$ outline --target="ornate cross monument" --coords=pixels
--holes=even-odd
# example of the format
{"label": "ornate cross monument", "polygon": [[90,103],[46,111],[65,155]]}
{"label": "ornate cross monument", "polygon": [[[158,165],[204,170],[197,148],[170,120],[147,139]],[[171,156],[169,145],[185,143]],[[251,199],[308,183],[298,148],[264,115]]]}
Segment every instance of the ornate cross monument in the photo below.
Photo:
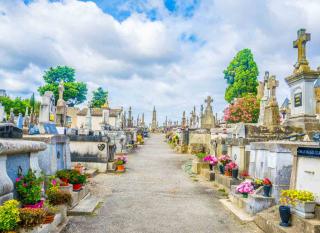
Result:
{"label": "ornate cross monument", "polygon": [[261,98],[260,101],[260,109],[258,123],[263,126],[264,122],[265,108],[269,100],[269,92],[267,82],[268,84],[269,76],[269,71],[265,71],[264,81],[260,82],[260,86],[259,91],[260,89],[259,97]]}
{"label": "ornate cross monument", "polygon": [[211,104],[213,101],[213,99],[209,96],[208,96],[205,101],[205,102],[207,105],[205,110],[202,116],[201,117],[201,128],[206,129],[210,129],[215,127],[216,125],[215,119],[212,108]]}
{"label": "ornate cross monument", "polygon": [[293,41],[293,47],[298,49],[298,58],[297,62],[294,67],[295,67],[295,72],[309,71],[310,69],[309,64],[306,58],[306,43],[311,40],[311,35],[310,33],[306,33],[306,30],[304,29],[300,29],[297,33],[298,37],[297,40]]}
{"label": "ornate cross monument", "polygon": [[266,106],[265,105],[264,121],[264,125],[268,127],[268,128],[272,130],[280,124],[280,116],[278,104],[276,98],[276,87],[280,86],[279,85],[279,83],[274,75],[272,75],[272,76],[268,78],[267,84],[267,88],[269,93],[269,99]]}
{"label": "ornate cross monument", "polygon": [[306,33],[306,29],[299,29],[298,32],[298,38],[293,43],[293,47],[298,49],[298,59],[295,65],[295,69],[292,75],[288,76],[285,80],[290,88],[290,93],[291,113],[288,119],[285,124],[291,126],[302,128],[306,132],[308,132],[320,129],[319,120],[316,119],[316,94],[314,90],[315,86],[314,85],[320,74],[320,70],[313,70],[309,67],[308,62],[306,56],[306,43],[312,39],[310,33]]}

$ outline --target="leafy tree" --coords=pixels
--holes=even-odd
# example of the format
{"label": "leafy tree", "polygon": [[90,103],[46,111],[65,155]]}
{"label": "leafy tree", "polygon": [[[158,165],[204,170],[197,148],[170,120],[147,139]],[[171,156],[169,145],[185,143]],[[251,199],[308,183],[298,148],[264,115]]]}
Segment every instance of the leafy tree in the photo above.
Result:
{"label": "leafy tree", "polygon": [[45,71],[43,78],[45,82],[45,85],[38,88],[40,95],[43,95],[47,91],[52,91],[54,94],[56,102],[57,102],[59,95],[58,86],[59,88],[59,84],[63,79],[65,89],[63,97],[69,106],[73,106],[82,103],[86,100],[87,91],[87,87],[85,83],[81,82],[75,82],[75,70],[67,66],[58,66],[54,68],[51,67],[49,70]]}
{"label": "leafy tree", "polygon": [[258,82],[257,78],[259,74],[257,65],[254,60],[253,55],[250,49],[244,49],[239,51],[233,59],[228,66],[226,70],[223,71],[224,75],[224,79],[226,79],[228,84],[225,94],[225,98],[228,103],[232,102],[236,98],[242,97],[249,93],[255,94],[256,96],[257,90]]}
{"label": "leafy tree", "polygon": [[103,90],[103,89],[104,88],[101,87],[97,88],[97,90],[93,91],[93,95],[92,99],[91,104],[92,107],[96,107],[99,108],[106,103],[108,95],[108,92]]}
{"label": "leafy tree", "polygon": [[249,123],[256,123],[258,120],[259,116],[260,104],[259,100],[257,100],[256,96],[252,94],[247,94],[247,95],[241,98],[237,98],[234,103],[230,104],[224,111],[224,120],[229,123],[236,123],[240,122]]}
{"label": "leafy tree", "polygon": [[30,111],[30,103],[29,99],[22,99],[19,97],[14,98],[16,99],[11,99],[10,97],[6,96],[4,97],[0,97],[0,102],[4,107],[6,113],[9,114],[12,107],[15,115],[17,115],[20,113],[25,114],[25,111],[27,107],[28,107]]}

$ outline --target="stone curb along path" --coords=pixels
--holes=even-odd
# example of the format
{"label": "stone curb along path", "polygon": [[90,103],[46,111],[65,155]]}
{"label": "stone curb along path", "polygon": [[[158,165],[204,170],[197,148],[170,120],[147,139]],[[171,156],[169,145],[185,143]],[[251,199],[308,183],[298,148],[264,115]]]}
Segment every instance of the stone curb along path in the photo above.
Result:
{"label": "stone curb along path", "polygon": [[160,134],[153,134],[137,152],[128,156],[127,172],[123,174],[100,174],[92,179],[94,184],[91,189],[91,194],[99,198],[104,198],[105,202],[96,210],[94,215],[86,216],[75,216],[70,219],[69,223],[62,232],[67,233],[71,232],[80,233],[103,232],[114,233],[118,232],[127,233],[179,232],[188,233],[208,232],[213,233],[230,233],[234,232],[241,233],[262,233],[254,224],[243,224],[225,209],[219,201],[219,197],[214,189],[200,182],[190,179],[182,167],[190,158],[190,155],[176,154],[164,141],[164,136]]}

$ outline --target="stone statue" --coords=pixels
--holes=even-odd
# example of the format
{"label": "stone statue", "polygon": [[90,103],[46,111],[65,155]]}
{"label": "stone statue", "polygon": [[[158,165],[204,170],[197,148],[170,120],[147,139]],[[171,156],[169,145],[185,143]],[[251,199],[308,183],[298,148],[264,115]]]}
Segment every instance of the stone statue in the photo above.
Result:
{"label": "stone statue", "polygon": [[10,111],[9,123],[13,123],[14,125],[15,121],[15,119],[14,121],[15,117],[14,112],[13,113],[13,108],[11,108]]}
{"label": "stone statue", "polygon": [[65,89],[64,86],[64,82],[62,79],[59,84],[59,88],[58,86],[59,92],[59,100],[63,99],[63,94]]}

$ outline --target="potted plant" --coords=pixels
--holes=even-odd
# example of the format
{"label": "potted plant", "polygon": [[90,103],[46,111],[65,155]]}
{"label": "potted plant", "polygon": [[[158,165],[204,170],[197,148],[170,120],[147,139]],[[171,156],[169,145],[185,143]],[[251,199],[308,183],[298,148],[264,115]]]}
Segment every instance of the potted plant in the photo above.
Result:
{"label": "potted plant", "polygon": [[127,162],[127,157],[125,156],[121,156],[117,158],[115,162],[116,166],[117,166],[116,169],[118,172],[124,172],[125,170],[125,165]]}
{"label": "potted plant", "polygon": [[281,193],[281,197],[280,202],[289,205],[294,208],[294,211],[298,213],[302,213],[302,216],[308,218],[313,217],[314,215],[316,203],[315,200],[313,193],[305,190],[283,190]]}
{"label": "potted plant", "polygon": [[271,197],[270,196],[272,185],[271,181],[267,178],[264,178],[263,181],[263,188],[264,192],[263,196],[267,197]]}
{"label": "potted plant", "polygon": [[215,156],[209,155],[206,156],[202,159],[204,160],[202,161],[207,162],[209,163],[209,167],[212,172],[213,168],[213,167],[217,165],[218,161],[218,160]]}
{"label": "potted plant", "polygon": [[70,205],[72,200],[72,197],[70,192],[63,190],[61,190],[57,187],[55,187],[53,186],[46,191],[47,199],[50,205],[56,206],[57,205],[61,205],[63,204]]}
{"label": "potted plant", "polygon": [[25,176],[20,176],[16,179],[16,183],[15,184],[19,199],[20,199],[24,207],[33,208],[42,208],[44,200],[41,200],[41,194],[43,183],[43,178],[41,177],[36,177],[36,174],[30,168]]}
{"label": "potted plant", "polygon": [[16,200],[9,200],[5,202],[0,207],[0,232],[7,232],[14,231],[17,227],[20,220],[19,213],[19,202]]}
{"label": "potted plant", "polygon": [[50,204],[49,202],[45,202],[44,204],[45,216],[43,222],[43,224],[49,224],[53,222],[56,214],[58,211],[58,209]]}
{"label": "potted plant", "polygon": [[68,186],[69,183],[70,173],[71,170],[63,169],[64,170],[60,170],[56,172],[56,176],[62,181],[60,184],[60,186]]}
{"label": "potted plant", "polygon": [[203,161],[204,157],[205,159],[206,153],[202,152],[200,152],[196,154],[196,156],[199,162]]}
{"label": "potted plant", "polygon": [[243,182],[239,185],[236,187],[236,191],[242,194],[243,197],[246,198],[249,196],[247,195],[253,193],[254,189],[253,185],[252,185],[251,181],[245,181]]}
{"label": "potted plant", "polygon": [[229,171],[228,172],[227,176],[228,175],[231,173],[232,177],[232,178],[237,179],[238,177],[238,167],[236,163],[231,161],[232,162],[230,162],[225,166],[225,170]]}
{"label": "potted plant", "polygon": [[263,186],[263,181],[264,180],[260,179],[257,178],[253,180],[253,185],[255,190],[262,186]]}
{"label": "potted plant", "polygon": [[20,217],[21,221],[19,223],[20,226],[24,228],[29,229],[42,224],[45,218],[46,214],[45,210],[42,208],[36,208],[38,209],[32,208],[22,208],[18,211],[20,211]]}
{"label": "potted plant", "polygon": [[86,176],[81,174],[78,172],[74,170],[70,173],[69,183],[70,182],[73,186],[73,191],[79,191],[81,190],[83,185],[86,181]]}
{"label": "potted plant", "polygon": [[219,159],[220,164],[219,165],[219,170],[222,175],[225,174],[225,168],[226,164],[230,162],[231,160],[231,158],[227,155],[222,155]]}

